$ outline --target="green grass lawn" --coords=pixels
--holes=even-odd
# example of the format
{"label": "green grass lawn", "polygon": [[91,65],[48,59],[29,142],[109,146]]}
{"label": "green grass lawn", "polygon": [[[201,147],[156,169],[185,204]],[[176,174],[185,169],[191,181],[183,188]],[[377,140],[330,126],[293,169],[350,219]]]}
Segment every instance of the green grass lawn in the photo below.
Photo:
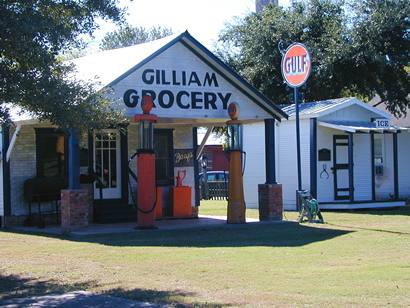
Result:
{"label": "green grass lawn", "polygon": [[[164,231],[146,231],[123,234],[83,237],[52,237],[0,231],[0,301],[6,298],[78,290],[85,290],[129,297],[135,299],[174,304],[178,303],[205,306],[273,306],[302,306],[306,305],[337,306],[410,306],[410,207],[395,210],[358,212],[324,212],[325,225],[306,224],[300,225],[293,222],[278,224],[253,224],[186,230]],[[226,215],[225,202],[202,202],[200,214]],[[248,217],[257,217],[257,210],[247,210]],[[295,213],[285,213],[290,221],[296,218]]]}

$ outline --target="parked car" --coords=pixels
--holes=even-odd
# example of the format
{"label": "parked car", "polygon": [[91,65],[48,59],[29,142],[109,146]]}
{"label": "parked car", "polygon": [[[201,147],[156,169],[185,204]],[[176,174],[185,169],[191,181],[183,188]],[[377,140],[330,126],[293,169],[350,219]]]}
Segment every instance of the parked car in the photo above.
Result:
{"label": "parked car", "polygon": [[228,186],[229,176],[229,171],[206,171],[207,179],[207,185],[205,185],[205,174],[200,172],[199,176],[199,180],[201,196],[201,199],[226,199],[227,197]]}

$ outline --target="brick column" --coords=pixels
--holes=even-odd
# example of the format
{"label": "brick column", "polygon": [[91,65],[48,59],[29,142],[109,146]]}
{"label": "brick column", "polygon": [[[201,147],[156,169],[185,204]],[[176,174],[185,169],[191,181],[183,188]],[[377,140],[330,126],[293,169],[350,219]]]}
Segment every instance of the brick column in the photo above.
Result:
{"label": "brick column", "polygon": [[258,184],[259,206],[259,217],[260,221],[281,221],[283,218],[283,209],[282,188],[282,184]]}
{"label": "brick column", "polygon": [[74,229],[88,226],[88,215],[89,211],[88,200],[89,196],[87,190],[81,189],[69,189],[61,191],[61,227],[63,232],[69,232]]}
{"label": "brick column", "polygon": [[87,191],[88,198],[87,203],[88,201],[88,219],[89,223],[92,223],[94,220],[94,192],[93,185],[92,183],[90,184],[81,184],[81,189],[83,189]]}

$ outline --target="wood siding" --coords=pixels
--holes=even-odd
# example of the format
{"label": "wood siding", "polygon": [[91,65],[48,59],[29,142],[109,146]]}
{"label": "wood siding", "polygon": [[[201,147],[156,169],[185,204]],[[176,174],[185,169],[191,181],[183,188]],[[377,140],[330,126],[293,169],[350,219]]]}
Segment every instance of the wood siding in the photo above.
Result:
{"label": "wood siding", "polygon": [[410,132],[403,132],[398,135],[398,167],[399,173],[398,171],[399,189],[399,198],[410,198]]}

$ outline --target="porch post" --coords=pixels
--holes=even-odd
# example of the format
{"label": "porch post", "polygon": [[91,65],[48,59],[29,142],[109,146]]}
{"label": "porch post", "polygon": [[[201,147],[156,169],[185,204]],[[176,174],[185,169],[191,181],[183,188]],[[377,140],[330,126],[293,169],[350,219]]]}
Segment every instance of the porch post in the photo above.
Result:
{"label": "porch post", "polygon": [[69,131],[68,155],[68,170],[69,168],[68,177],[68,185],[69,189],[80,189],[80,153],[78,141],[77,132],[72,127]]}
{"label": "porch post", "polygon": [[193,137],[192,142],[193,142],[194,166],[194,173],[195,175],[194,180],[195,202],[195,206],[198,207],[200,206],[200,196],[199,179],[198,174],[199,176],[199,165],[197,153],[198,151],[198,144],[197,131],[197,127],[193,127],[192,130]]}
{"label": "porch post", "polygon": [[393,154],[394,174],[394,197],[396,200],[399,199],[399,190],[398,171],[398,133],[396,132],[394,133],[393,134]]}
{"label": "porch post", "polygon": [[[11,216],[11,190],[10,179],[11,181],[10,174],[10,161],[7,161],[7,152],[9,147],[10,139],[10,128],[8,124],[2,124],[2,153],[3,175],[3,194],[4,216]],[[6,223],[4,219],[5,225]],[[1,221],[0,224],[1,226]]]}
{"label": "porch post", "polygon": [[317,199],[317,118],[311,118],[310,121],[310,188],[311,194],[313,198]]}
{"label": "porch post", "polygon": [[348,154],[349,174],[349,187],[350,201],[353,202],[354,200],[354,178],[353,174],[354,170],[353,149],[353,133],[350,133],[349,131],[348,138]]}
{"label": "porch post", "polygon": [[275,152],[275,119],[265,119],[265,160],[266,180],[266,184],[276,184],[276,175]]}
{"label": "porch post", "polygon": [[89,207],[88,203],[89,199],[87,190],[81,189],[80,182],[80,152],[77,133],[75,129],[71,128],[69,131],[68,154],[68,189],[62,190],[61,193],[61,227],[63,233],[70,232],[72,229],[84,227],[88,226],[88,219]]}
{"label": "porch post", "polygon": [[266,179],[265,184],[259,184],[258,187],[259,218],[261,221],[276,220],[282,220],[283,216],[283,208],[282,185],[276,182],[275,147],[275,119],[265,119],[264,123],[265,125],[265,157]]}
{"label": "porch post", "polygon": [[374,132],[372,132],[370,133],[371,143],[371,173],[372,197],[372,201],[376,201],[376,197],[375,180],[375,155],[374,136]]}

